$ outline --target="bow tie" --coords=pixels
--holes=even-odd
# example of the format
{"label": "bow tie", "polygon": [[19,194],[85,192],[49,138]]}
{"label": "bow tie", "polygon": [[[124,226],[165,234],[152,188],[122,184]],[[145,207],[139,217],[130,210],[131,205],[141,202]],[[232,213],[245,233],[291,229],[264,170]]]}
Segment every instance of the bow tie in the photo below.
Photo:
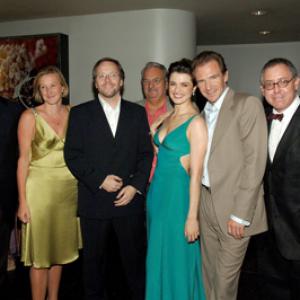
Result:
{"label": "bow tie", "polygon": [[284,113],[276,114],[272,113],[268,115],[268,120],[270,121],[275,120],[282,121],[284,115],[282,114]]}

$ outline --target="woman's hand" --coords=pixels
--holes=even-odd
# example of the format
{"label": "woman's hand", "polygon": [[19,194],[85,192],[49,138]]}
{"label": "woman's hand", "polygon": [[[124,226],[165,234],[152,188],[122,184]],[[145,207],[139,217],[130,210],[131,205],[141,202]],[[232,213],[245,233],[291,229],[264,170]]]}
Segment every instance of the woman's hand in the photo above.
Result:
{"label": "woman's hand", "polygon": [[29,223],[30,221],[30,213],[28,207],[26,203],[22,203],[21,205],[20,203],[18,210],[17,215],[21,222],[25,223]]}
{"label": "woman's hand", "polygon": [[169,111],[165,113],[158,117],[154,123],[150,126],[150,132],[152,136],[152,138],[155,134],[157,130],[162,124],[166,119],[167,118],[171,115],[172,112],[173,114],[173,110]]}
{"label": "woman's hand", "polygon": [[194,242],[197,238],[198,240],[199,234],[199,223],[197,219],[189,219],[189,217],[186,221],[185,226],[185,236],[188,242]]}

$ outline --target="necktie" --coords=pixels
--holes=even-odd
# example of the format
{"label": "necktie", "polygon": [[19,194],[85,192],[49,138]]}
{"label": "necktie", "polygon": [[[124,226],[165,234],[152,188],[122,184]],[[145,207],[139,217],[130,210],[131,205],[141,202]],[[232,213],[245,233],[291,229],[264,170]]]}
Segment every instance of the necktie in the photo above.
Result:
{"label": "necktie", "polygon": [[208,126],[210,126],[214,121],[216,117],[217,113],[217,109],[212,105],[207,105],[205,108],[204,113],[205,111],[205,119],[207,123]]}
{"label": "necktie", "polygon": [[282,114],[284,113],[277,114],[272,113],[268,115],[268,120],[270,121],[275,120],[282,121],[284,115]]}

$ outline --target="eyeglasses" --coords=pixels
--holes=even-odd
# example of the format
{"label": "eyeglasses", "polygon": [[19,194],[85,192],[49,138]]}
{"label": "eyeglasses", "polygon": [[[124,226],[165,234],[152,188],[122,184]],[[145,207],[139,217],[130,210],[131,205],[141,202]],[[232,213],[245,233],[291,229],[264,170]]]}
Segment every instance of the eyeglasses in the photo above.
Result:
{"label": "eyeglasses", "polygon": [[104,74],[106,73],[101,73],[97,75],[97,78],[101,81],[103,81],[108,78],[108,79],[113,80],[117,80],[119,78],[119,74],[117,73],[110,73]]}
{"label": "eyeglasses", "polygon": [[268,81],[264,82],[262,86],[263,86],[263,88],[267,90],[271,90],[275,88],[276,84],[279,88],[284,88],[296,77],[292,77],[292,78],[288,80],[289,79],[280,79],[276,82],[272,81]]}
{"label": "eyeglasses", "polygon": [[160,84],[160,83],[162,80],[162,78],[156,78],[152,79],[142,79],[142,83],[146,85],[149,85],[151,83],[152,85],[156,85]]}

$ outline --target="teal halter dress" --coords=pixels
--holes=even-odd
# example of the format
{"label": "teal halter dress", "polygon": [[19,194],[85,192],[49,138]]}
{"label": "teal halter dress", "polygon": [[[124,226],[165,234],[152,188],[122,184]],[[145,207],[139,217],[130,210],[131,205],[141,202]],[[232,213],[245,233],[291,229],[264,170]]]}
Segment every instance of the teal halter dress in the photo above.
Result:
{"label": "teal halter dress", "polygon": [[186,219],[189,208],[189,191],[190,179],[189,175],[180,162],[180,158],[190,154],[190,145],[186,133],[188,127],[193,118],[193,116],[179,126],[167,134],[163,141],[160,141],[158,131],[154,137],[154,142],[159,149],[157,166],[151,183],[147,197],[147,222],[148,244],[146,267],[146,300],[205,300],[204,289],[202,280],[200,247],[199,240],[192,243],[188,243],[184,235],[184,231]]}

